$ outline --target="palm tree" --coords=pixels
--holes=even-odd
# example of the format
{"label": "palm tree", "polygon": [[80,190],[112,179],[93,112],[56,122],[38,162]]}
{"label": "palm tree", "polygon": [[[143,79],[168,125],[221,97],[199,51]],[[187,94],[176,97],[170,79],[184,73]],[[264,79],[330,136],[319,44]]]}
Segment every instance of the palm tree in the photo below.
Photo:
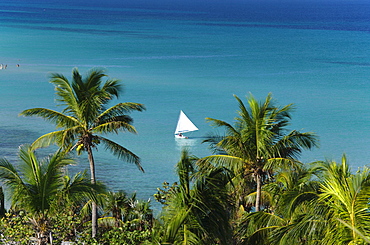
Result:
{"label": "palm tree", "polygon": [[319,182],[313,179],[313,171],[303,166],[294,170],[286,169],[279,170],[275,175],[275,181],[264,185],[262,189],[262,196],[266,207],[264,212],[245,213],[242,218],[237,232],[242,241],[241,244],[317,244],[317,239],[316,232],[319,226],[317,221],[323,217],[313,212],[321,205],[321,210],[323,210],[323,206],[318,202],[319,188]]}
{"label": "palm tree", "polygon": [[170,196],[167,197],[166,204],[162,218],[164,221],[164,234],[162,237],[164,244],[185,244],[200,243],[200,238],[194,233],[194,229],[199,227],[198,223],[192,215],[192,209],[195,204],[191,194],[190,186],[191,184],[191,176],[194,171],[194,164],[195,158],[190,156],[186,150],[182,150],[181,158],[177,165],[177,174],[179,178],[179,184]]}
{"label": "palm tree", "polygon": [[370,170],[367,166],[353,174],[350,172],[345,155],[340,164],[333,161],[317,162],[309,169],[304,171],[285,171],[276,175],[276,183],[270,184],[276,186],[279,197],[273,212],[259,212],[246,214],[243,218],[239,236],[244,237],[244,244],[327,244],[331,245],[338,244],[370,244],[370,215],[369,210]]}
{"label": "palm tree", "polygon": [[164,222],[164,229],[161,244],[230,244],[231,236],[231,232],[228,213],[228,195],[225,186],[230,180],[226,169],[213,169],[208,172],[198,172],[195,162],[199,159],[189,155],[188,150],[183,150],[180,160],[177,165],[177,174],[179,178],[179,184],[172,189],[168,194],[166,198],[166,205],[162,214],[162,218]]}
{"label": "palm tree", "polygon": [[317,137],[312,133],[303,133],[296,131],[287,132],[286,125],[287,127],[291,118],[290,112],[293,110],[292,104],[280,108],[273,105],[272,97],[269,93],[264,102],[260,103],[251,95],[247,97],[249,108],[245,106],[241,99],[234,95],[239,105],[239,109],[234,126],[224,121],[211,118],[205,118],[216,127],[224,127],[226,135],[222,136],[210,137],[206,140],[217,154],[205,158],[199,163],[203,165],[212,163],[218,166],[225,166],[235,174],[234,181],[237,180],[240,192],[238,195],[240,200],[253,188],[249,187],[252,179],[256,185],[255,211],[259,211],[261,204],[261,190],[264,180],[272,176],[274,169],[279,166],[288,165],[293,169],[297,158],[303,149],[310,149],[317,145]]}
{"label": "palm tree", "polygon": [[109,215],[111,215],[110,219],[114,219],[114,227],[118,227],[122,224],[123,220],[123,216],[129,213],[130,207],[130,198],[128,198],[126,192],[125,192],[121,190],[120,191],[114,192],[115,191],[110,191],[107,193],[105,195],[103,207],[104,212],[105,212],[104,216]]}
{"label": "palm tree", "polygon": [[130,229],[133,229],[141,231],[148,230],[152,227],[153,221],[153,211],[150,204],[150,199],[146,201],[144,200],[140,200],[136,199],[136,194],[129,199],[130,201],[130,208],[129,213],[126,214],[125,220],[129,222],[130,224]]}
{"label": "palm tree", "polygon": [[47,239],[46,234],[49,228],[49,215],[56,209],[55,204],[63,205],[65,202],[72,203],[80,202],[83,198],[95,199],[96,194],[96,185],[93,185],[87,181],[83,173],[79,173],[72,179],[68,177],[70,181],[66,184],[66,177],[63,173],[65,166],[74,163],[73,159],[69,157],[63,152],[59,151],[47,158],[40,160],[30,146],[21,146],[19,154],[20,161],[17,167],[5,159],[0,159],[0,178],[9,189],[11,196],[11,201],[12,209],[25,210],[33,216],[32,221],[35,227],[39,243],[45,243]]}
{"label": "palm tree", "polygon": [[[34,108],[23,111],[20,115],[29,116],[38,116],[53,123],[61,129],[44,135],[38,138],[31,146],[35,148],[57,144],[63,148],[69,150],[76,149],[78,153],[86,150],[90,166],[91,181],[92,185],[96,183],[95,170],[95,163],[92,150],[101,144],[114,155],[123,160],[135,163],[141,171],[144,171],[141,166],[139,157],[121,145],[102,136],[109,133],[117,133],[120,131],[136,133],[136,129],[132,125],[133,119],[126,114],[133,111],[142,111],[146,108],[141,104],[128,102],[124,103],[119,103],[109,108],[105,108],[111,100],[119,97],[122,87],[118,80],[114,79],[109,79],[103,83],[102,78],[106,76],[103,70],[95,69],[91,70],[84,80],[76,68],[73,71],[73,78],[71,82],[61,74],[52,74],[50,82],[55,85],[58,104],[65,107],[61,112],[44,108]],[[92,211],[92,235],[94,238],[97,234],[97,205],[93,202]]]}
{"label": "palm tree", "polygon": [[333,161],[326,161],[316,166],[316,170],[320,171],[318,175],[321,181],[319,199],[328,210],[323,220],[327,221],[325,224],[325,236],[323,240],[327,244],[363,244],[370,239],[370,206],[369,202],[370,182],[370,170],[367,166],[353,174],[352,174],[348,166],[346,157],[344,155],[340,164]]}

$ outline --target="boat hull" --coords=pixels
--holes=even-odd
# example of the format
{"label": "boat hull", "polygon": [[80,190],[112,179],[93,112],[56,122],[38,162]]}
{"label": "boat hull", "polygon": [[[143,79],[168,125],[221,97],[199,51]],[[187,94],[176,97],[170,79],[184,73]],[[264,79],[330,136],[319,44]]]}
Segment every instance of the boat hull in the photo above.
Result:
{"label": "boat hull", "polygon": [[187,136],[175,134],[175,138],[184,139],[188,139],[188,137]]}

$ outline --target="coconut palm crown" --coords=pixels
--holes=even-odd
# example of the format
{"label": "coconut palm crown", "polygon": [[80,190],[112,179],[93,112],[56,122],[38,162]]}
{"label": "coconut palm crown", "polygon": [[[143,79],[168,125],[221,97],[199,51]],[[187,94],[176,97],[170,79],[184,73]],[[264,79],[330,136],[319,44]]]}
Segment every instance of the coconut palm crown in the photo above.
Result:
{"label": "coconut palm crown", "polygon": [[[234,94],[239,106],[234,126],[221,120],[210,118],[206,118],[214,127],[221,127],[225,129],[225,136],[209,137],[205,142],[209,143],[214,150],[216,154],[205,158],[200,163],[212,162],[217,166],[225,166],[235,173],[234,179],[240,183],[250,182],[251,176],[256,185],[256,196],[255,207],[256,211],[260,211],[261,199],[261,190],[263,179],[272,175],[274,169],[278,167],[292,167],[296,164],[296,160],[303,149],[310,149],[319,145],[315,133],[304,133],[294,130],[289,132],[286,127],[288,126],[291,119],[292,104],[281,107],[275,106],[270,92],[264,101],[259,102],[251,95],[247,98],[249,107],[245,106],[242,100]],[[242,197],[246,193],[241,193]]]}
{"label": "coconut palm crown", "polygon": [[133,119],[127,114],[133,111],[142,111],[146,109],[143,104],[129,102],[119,103],[108,108],[108,103],[119,96],[122,86],[118,79],[107,79],[104,83],[102,79],[107,76],[102,69],[92,69],[83,79],[76,67],[72,72],[72,80],[70,81],[61,74],[55,73],[51,75],[50,82],[55,85],[56,97],[57,104],[65,108],[60,112],[44,108],[36,108],[24,110],[20,115],[29,116],[39,116],[52,123],[54,123],[59,130],[46,134],[38,138],[32,145],[33,148],[45,147],[53,144],[57,144],[62,148],[68,150],[76,149],[79,154],[82,151],[86,151],[88,155],[90,165],[91,181],[94,185],[96,183],[95,172],[95,165],[92,150],[101,144],[114,155],[123,160],[136,164],[141,171],[144,171],[141,166],[139,157],[121,145],[102,136],[109,133],[127,132],[136,133],[136,128],[132,125]]}

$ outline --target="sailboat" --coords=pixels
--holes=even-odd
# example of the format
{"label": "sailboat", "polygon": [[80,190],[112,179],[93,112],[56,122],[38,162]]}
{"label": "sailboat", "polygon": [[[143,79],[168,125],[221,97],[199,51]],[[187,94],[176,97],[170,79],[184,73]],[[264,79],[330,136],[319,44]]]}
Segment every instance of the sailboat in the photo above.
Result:
{"label": "sailboat", "polygon": [[175,137],[178,138],[183,138],[187,139],[188,137],[183,135],[183,133],[190,132],[198,130],[198,129],[193,123],[185,114],[181,109],[177,125],[175,132]]}

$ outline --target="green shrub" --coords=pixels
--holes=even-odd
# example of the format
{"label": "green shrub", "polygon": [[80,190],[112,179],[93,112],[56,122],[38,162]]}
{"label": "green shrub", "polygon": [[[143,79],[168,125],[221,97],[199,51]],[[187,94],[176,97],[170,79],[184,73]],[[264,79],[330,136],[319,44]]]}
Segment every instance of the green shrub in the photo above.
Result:
{"label": "green shrub", "polygon": [[5,217],[1,218],[0,223],[0,228],[1,232],[3,235],[5,240],[11,242],[17,242],[20,244],[29,244],[29,242],[30,238],[34,236],[34,231],[32,227],[32,225],[29,220],[30,217],[24,212],[20,211],[22,212],[16,213],[7,213],[6,212]]}
{"label": "green shrub", "polygon": [[90,232],[84,232],[79,239],[78,244],[101,245],[140,245],[151,244],[151,230],[145,230],[141,231],[137,230],[130,230],[129,225],[125,225],[122,227],[116,227],[104,230],[102,229],[99,230],[99,238],[95,239],[91,238]]}

